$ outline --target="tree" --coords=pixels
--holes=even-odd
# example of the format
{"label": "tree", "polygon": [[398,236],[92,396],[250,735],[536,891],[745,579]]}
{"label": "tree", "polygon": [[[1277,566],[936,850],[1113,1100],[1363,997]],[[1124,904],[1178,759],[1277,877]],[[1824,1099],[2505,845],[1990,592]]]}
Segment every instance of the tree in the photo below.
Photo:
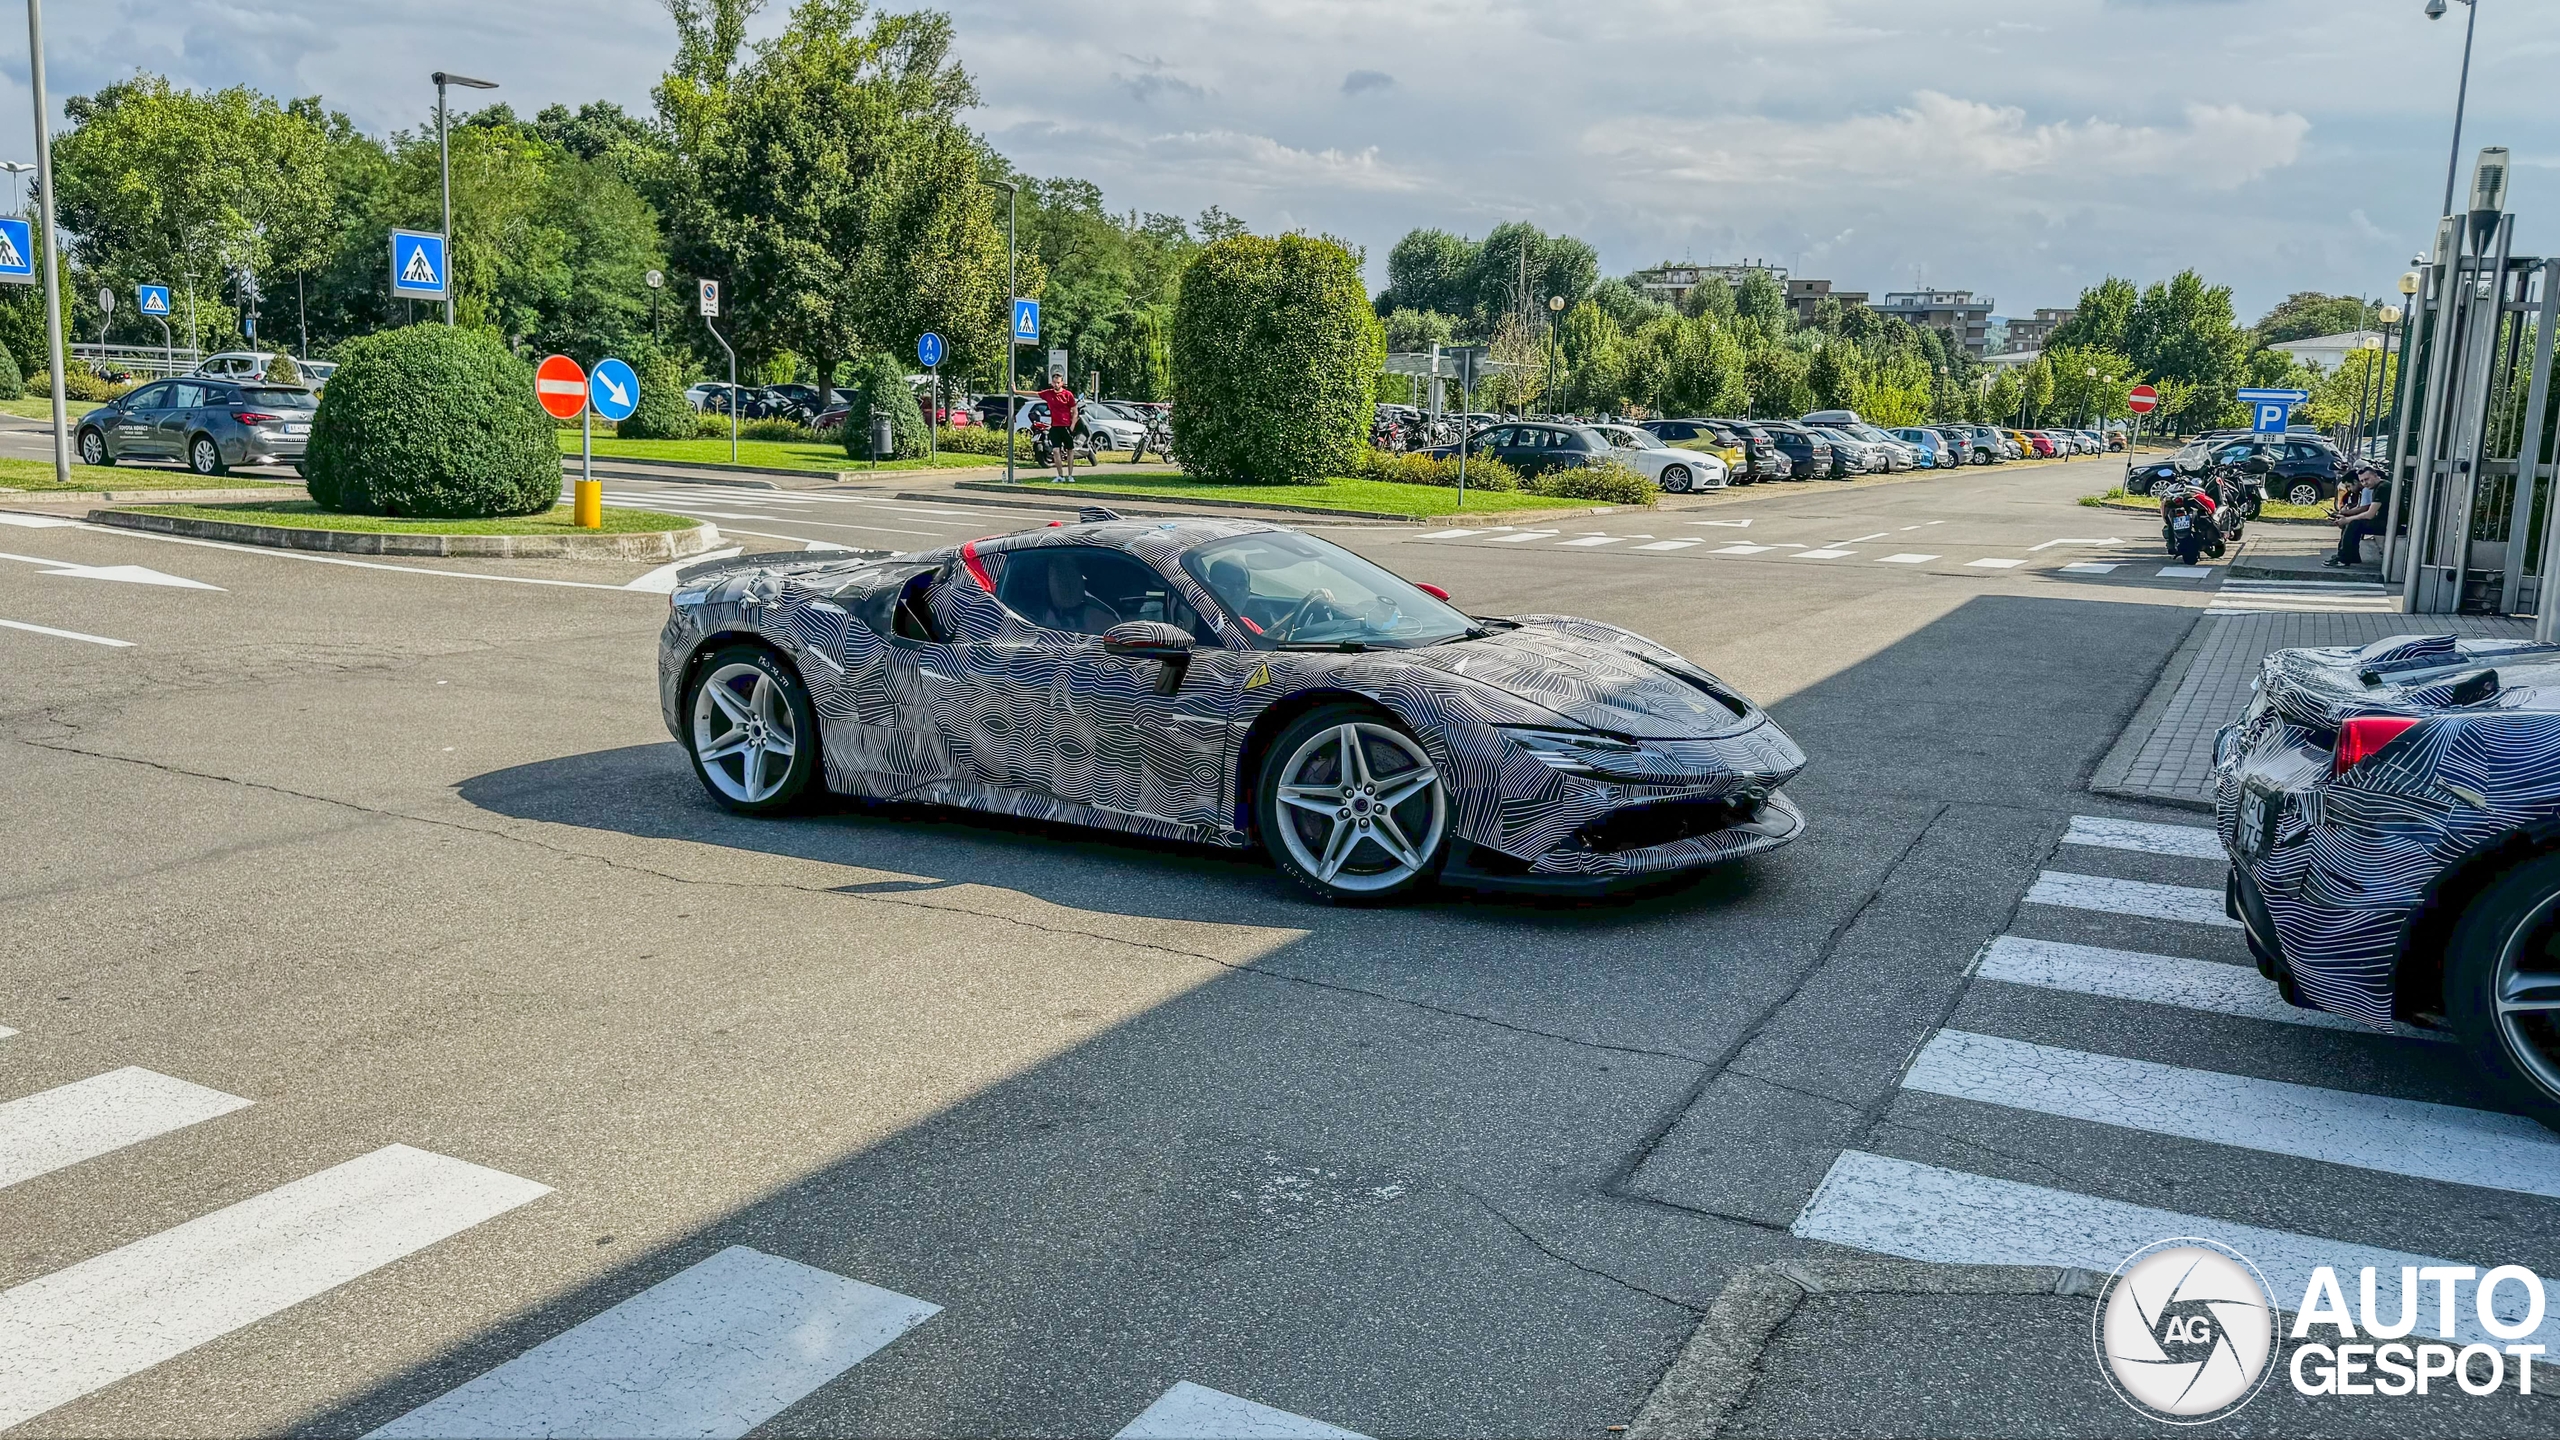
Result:
{"label": "tree", "polygon": [[1744,367],[1750,415],[1754,417],[1784,418],[1797,416],[1816,408],[1815,398],[1807,379],[1808,364],[1804,356],[1790,348],[1774,345],[1759,345],[1750,350]]}
{"label": "tree", "polygon": [[1818,408],[1828,409],[1851,408],[1860,368],[1853,346],[1835,341],[1822,345],[1812,356],[1806,378]]}
{"label": "tree", "polygon": [[2050,354],[2040,354],[2021,374],[2022,425],[2039,425],[2044,411],[2051,404],[2055,394],[2055,379]]}
{"label": "tree", "polygon": [[841,358],[868,350],[901,350],[926,328],[945,335],[957,368],[987,367],[1002,354],[1004,311],[1004,244],[988,189],[980,185],[981,151],[956,116],[978,100],[974,86],[951,56],[951,21],[938,13],[870,17],[862,0],[801,0],[781,35],[757,44],[745,66],[732,70],[747,7],[734,0],[677,0],[679,60],[656,92],[669,153],[653,175],[664,201],[678,266],[720,281],[745,349],[759,354],[787,348],[812,361],[823,391]]}
{"label": "tree", "polygon": [[2047,340],[2047,347],[2082,347],[2127,352],[2127,333],[2140,295],[2132,281],[2110,276],[2082,292],[2072,316],[2057,327]]}
{"label": "tree", "polygon": [[[307,113],[243,87],[201,93],[177,89],[164,77],[142,74],[64,102],[69,127],[54,143],[60,222],[75,237],[74,258],[94,278],[122,291],[139,282],[195,283],[200,312],[217,335],[233,330],[228,309],[211,302],[217,281],[234,271],[295,273],[314,267],[326,252],[331,193],[324,161],[327,138]],[[123,339],[158,343],[158,328],[126,310]]]}
{"label": "tree", "polygon": [[1735,310],[1741,317],[1755,322],[1774,334],[1782,334],[1792,327],[1793,318],[1783,288],[1765,269],[1753,268],[1746,272],[1744,280],[1734,291]]}
{"label": "tree", "polygon": [[1207,478],[1223,480],[1309,480],[1349,471],[1364,444],[1374,417],[1371,382],[1384,360],[1383,336],[1352,256],[1337,244],[1289,234],[1278,238],[1234,236],[1204,246],[1183,273],[1172,330],[1173,420],[1187,470]]}
{"label": "tree", "polygon": [[2368,326],[2379,303],[2348,296],[2336,296],[2306,291],[2292,294],[2275,306],[2251,328],[2257,345],[2266,346],[2296,340],[2347,333]]}
{"label": "tree", "polygon": [[2005,425],[2014,425],[2023,406],[2025,390],[2019,370],[2014,366],[2004,366],[1997,371],[1984,397],[1981,409],[1990,422]]}
{"label": "tree", "polygon": [[1678,313],[1674,308],[1646,294],[1625,280],[1612,278],[1600,281],[1591,291],[1588,298],[1598,305],[1623,332],[1631,332],[1655,318]]}
{"label": "tree", "polygon": [[880,351],[855,362],[849,384],[848,410],[841,441],[850,458],[873,459],[873,425],[875,417],[886,416],[891,422],[892,440],[891,454],[898,458],[922,458],[928,451],[928,437],[922,411],[906,378],[906,367],[896,356]]}
{"label": "tree", "polygon": [[1388,286],[1378,303],[1383,314],[1398,309],[1460,315],[1472,310],[1470,279],[1477,247],[1470,241],[1444,230],[1420,228],[1408,232],[1391,248],[1388,258]]}
{"label": "tree", "polygon": [[1450,316],[1436,311],[1397,308],[1385,316],[1382,324],[1388,353],[1427,353],[1433,344],[1447,345],[1454,342],[1454,322]]}
{"label": "tree", "polygon": [[424,324],[355,339],[345,346],[314,420],[306,467],[308,491],[321,507],[350,513],[462,518],[539,513],[553,508],[560,494],[561,472],[555,425],[535,402],[531,371],[485,331]]}
{"label": "tree", "polygon": [[2065,423],[2099,422],[2128,414],[2124,403],[2137,378],[2130,359],[2118,352],[2097,347],[2073,346],[2049,346],[2041,357],[2049,362],[2054,385],[2052,404]]}
{"label": "tree", "polygon": [[1598,280],[1597,252],[1588,243],[1567,235],[1550,235],[1526,221],[1498,225],[1474,251],[1469,280],[1470,311],[1483,333],[1490,333],[1500,315],[1514,314],[1525,324],[1534,323],[1550,296],[1561,296],[1570,303],[1582,297]]}
{"label": "tree", "polygon": [[2232,313],[2229,287],[2207,285],[2192,269],[2146,288],[2129,316],[2123,349],[2140,371],[2154,379],[2172,378],[2210,389],[2231,389],[2239,375],[2248,340]]}

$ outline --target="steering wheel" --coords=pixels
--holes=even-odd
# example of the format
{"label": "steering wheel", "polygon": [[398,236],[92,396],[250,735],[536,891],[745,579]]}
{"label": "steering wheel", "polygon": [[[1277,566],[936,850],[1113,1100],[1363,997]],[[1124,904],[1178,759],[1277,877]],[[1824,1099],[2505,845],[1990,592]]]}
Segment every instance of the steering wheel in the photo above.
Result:
{"label": "steering wheel", "polygon": [[1270,632],[1274,640],[1285,639],[1293,635],[1301,623],[1308,618],[1313,607],[1321,603],[1328,609],[1335,608],[1328,592],[1319,589],[1309,591],[1302,599]]}

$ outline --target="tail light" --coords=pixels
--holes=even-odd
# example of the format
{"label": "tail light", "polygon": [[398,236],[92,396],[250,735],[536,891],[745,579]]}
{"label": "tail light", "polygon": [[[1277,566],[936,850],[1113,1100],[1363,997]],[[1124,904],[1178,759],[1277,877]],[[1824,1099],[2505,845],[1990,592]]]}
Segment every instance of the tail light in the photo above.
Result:
{"label": "tail light", "polygon": [[2332,774],[2341,774],[2377,754],[2405,732],[2419,723],[2416,718],[2381,716],[2348,718],[2340,727],[2333,754]]}
{"label": "tail light", "polygon": [[253,425],[278,422],[283,418],[279,415],[253,411],[232,411],[232,418],[243,425]]}

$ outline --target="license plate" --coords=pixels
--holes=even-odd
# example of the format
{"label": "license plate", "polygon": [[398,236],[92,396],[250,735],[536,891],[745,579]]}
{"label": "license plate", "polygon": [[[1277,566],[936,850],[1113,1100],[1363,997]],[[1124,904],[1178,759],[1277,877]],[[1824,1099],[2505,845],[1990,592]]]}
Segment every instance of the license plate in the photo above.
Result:
{"label": "license plate", "polygon": [[2186,530],[2192,527],[2192,516],[2180,515],[2172,518],[2172,528],[2176,530]]}
{"label": "license plate", "polygon": [[2266,795],[2254,789],[2244,788],[2240,800],[2234,838],[2235,851],[2245,859],[2260,853],[2265,847],[2273,811]]}
{"label": "license plate", "polygon": [[311,426],[307,423],[296,422],[285,424],[282,428],[284,433],[288,435],[308,435]]}

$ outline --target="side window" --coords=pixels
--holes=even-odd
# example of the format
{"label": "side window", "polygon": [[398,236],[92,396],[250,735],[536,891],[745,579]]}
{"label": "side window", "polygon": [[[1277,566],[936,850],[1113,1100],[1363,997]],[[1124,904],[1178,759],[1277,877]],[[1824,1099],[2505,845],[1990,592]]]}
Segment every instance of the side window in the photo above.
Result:
{"label": "side window", "polygon": [[166,398],[171,387],[165,382],[144,387],[128,395],[125,400],[125,407],[130,410],[144,410],[160,408],[166,404]]}
{"label": "side window", "polygon": [[205,388],[201,383],[177,382],[170,386],[168,395],[161,403],[162,408],[179,409],[192,409],[203,405]]}
{"label": "side window", "polygon": [[1087,546],[1035,546],[1011,552],[997,582],[997,598],[1017,615],[1042,628],[1098,637],[1114,625],[1134,620],[1164,620],[1200,634],[1200,618],[1161,575],[1136,558],[1119,551]]}
{"label": "side window", "polygon": [[1514,431],[1506,426],[1485,432],[1478,437],[1478,446],[1482,449],[1494,449],[1510,447],[1514,442]]}

